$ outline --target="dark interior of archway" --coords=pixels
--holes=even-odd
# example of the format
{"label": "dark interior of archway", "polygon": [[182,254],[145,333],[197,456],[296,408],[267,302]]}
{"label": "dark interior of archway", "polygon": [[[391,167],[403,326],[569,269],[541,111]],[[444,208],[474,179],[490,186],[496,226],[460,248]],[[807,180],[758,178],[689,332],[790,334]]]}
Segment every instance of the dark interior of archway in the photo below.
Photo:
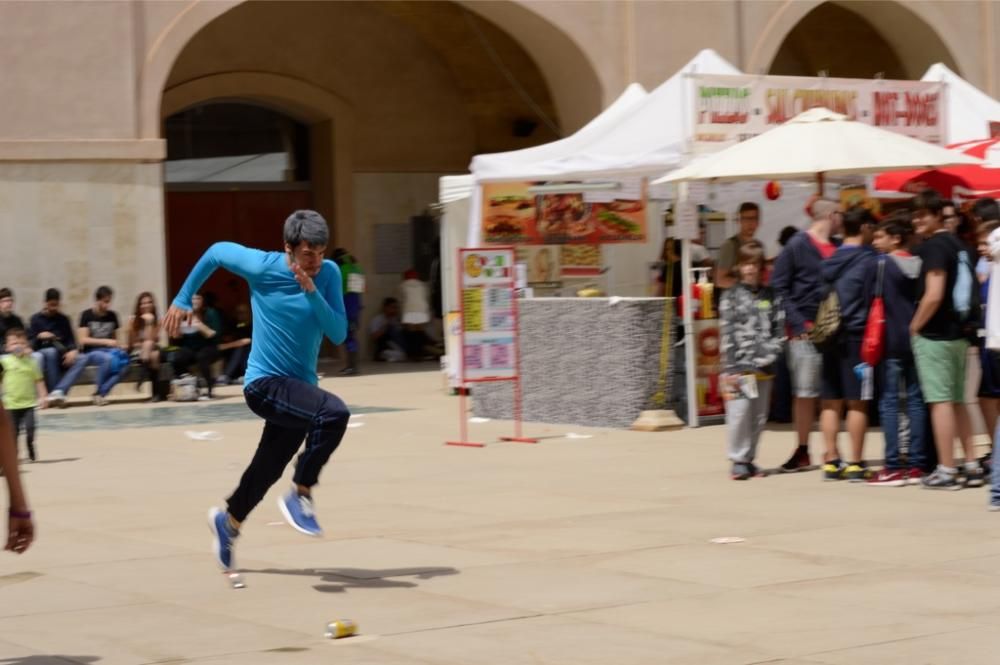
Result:
{"label": "dark interior of archway", "polygon": [[[164,121],[164,133],[167,143],[167,158],[168,182],[177,180],[171,177],[171,163],[180,160],[208,160],[232,157],[240,159],[205,161],[204,168],[189,168],[186,173],[189,182],[234,180],[283,182],[287,181],[306,182],[310,180],[309,127],[291,117],[270,108],[250,103],[223,102],[202,104],[172,115]],[[284,155],[278,166],[292,169],[279,168],[269,175],[266,168],[258,168],[256,172],[250,167],[273,155]]]}
{"label": "dark interior of archway", "polygon": [[829,76],[851,78],[871,78],[881,73],[885,78],[906,79],[905,69],[898,55],[877,30],[862,16],[838,4],[827,2],[820,5],[804,17],[788,35],[782,44],[770,68],[770,74],[783,75],[814,76],[823,71]]}

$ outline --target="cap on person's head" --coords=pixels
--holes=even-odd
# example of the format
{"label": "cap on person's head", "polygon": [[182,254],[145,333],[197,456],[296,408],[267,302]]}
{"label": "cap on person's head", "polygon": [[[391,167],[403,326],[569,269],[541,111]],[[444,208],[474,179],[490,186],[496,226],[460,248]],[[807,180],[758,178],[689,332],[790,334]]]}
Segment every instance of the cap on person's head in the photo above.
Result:
{"label": "cap on person's head", "polygon": [[325,247],[329,241],[329,230],[325,219],[317,212],[313,210],[298,210],[291,214],[284,223],[284,242],[292,248],[298,247],[300,243],[304,242],[311,247]]}
{"label": "cap on person's head", "polygon": [[831,215],[839,210],[840,204],[829,199],[819,198],[811,204],[811,212],[813,221],[820,221],[828,219]]}
{"label": "cap on person's head", "polygon": [[419,274],[415,269],[410,269],[405,272],[403,276],[405,280],[414,279],[419,279]]}

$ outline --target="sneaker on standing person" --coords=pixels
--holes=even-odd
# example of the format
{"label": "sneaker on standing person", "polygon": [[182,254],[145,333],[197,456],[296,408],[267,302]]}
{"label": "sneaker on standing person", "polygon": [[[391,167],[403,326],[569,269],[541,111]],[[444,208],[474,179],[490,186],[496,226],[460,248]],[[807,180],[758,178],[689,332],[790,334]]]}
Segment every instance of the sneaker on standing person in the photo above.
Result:
{"label": "sneaker on standing person", "polygon": [[[879,411],[885,444],[884,455],[885,467],[869,481],[874,486],[900,486],[919,483],[926,460],[927,432],[927,414],[910,343],[909,328],[915,309],[916,281],[920,273],[921,260],[906,250],[913,229],[907,213],[900,213],[883,222],[874,231],[873,246],[885,256],[882,291],[885,310],[885,335],[883,359],[879,367],[881,374],[881,393],[879,401]],[[902,428],[899,407],[901,397],[905,399],[908,433],[907,459],[905,465],[900,452],[900,436]]]}
{"label": "sneaker on standing person", "polygon": [[740,281],[724,293],[720,301],[720,325],[723,374],[720,380],[723,386],[728,437],[728,456],[732,463],[732,479],[745,480],[757,474],[754,460],[760,436],[767,422],[773,376],[773,366],[780,353],[784,338],[784,315],[772,289],[761,284],[765,261],[764,248],[758,241],[750,241],[739,247],[735,271]]}
{"label": "sneaker on standing person", "polygon": [[825,199],[818,199],[811,204],[810,211],[813,220],[809,228],[793,236],[778,257],[771,279],[771,284],[784,309],[788,330],[788,361],[794,397],[793,414],[797,439],[797,445],[791,457],[780,469],[784,472],[802,471],[810,466],[808,439],[816,418],[816,405],[820,392],[822,357],[809,338],[809,332],[812,327],[822,296],[820,269],[823,260],[832,256],[836,248],[830,238],[838,231],[841,217],[838,203]]}

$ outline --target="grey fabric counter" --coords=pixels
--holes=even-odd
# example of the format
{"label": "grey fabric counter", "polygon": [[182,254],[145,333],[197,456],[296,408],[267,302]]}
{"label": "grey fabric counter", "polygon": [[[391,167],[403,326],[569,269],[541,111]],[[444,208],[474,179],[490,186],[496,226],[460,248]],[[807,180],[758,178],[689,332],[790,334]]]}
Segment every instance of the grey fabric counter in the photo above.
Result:
{"label": "grey fabric counter", "polygon": [[[616,299],[600,298],[543,298],[520,300],[520,339],[523,394],[523,421],[528,422],[559,423],[603,427],[628,427],[648,404],[657,386],[665,298]],[[513,384],[508,382],[472,385],[473,412],[476,416],[497,419],[513,419]]]}

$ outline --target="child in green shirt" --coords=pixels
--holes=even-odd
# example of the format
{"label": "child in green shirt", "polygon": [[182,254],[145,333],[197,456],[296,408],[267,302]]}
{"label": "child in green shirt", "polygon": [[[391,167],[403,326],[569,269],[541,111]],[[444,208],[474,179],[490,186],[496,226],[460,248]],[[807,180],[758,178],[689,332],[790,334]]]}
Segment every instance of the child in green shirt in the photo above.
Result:
{"label": "child in green shirt", "polygon": [[25,430],[29,459],[36,461],[35,438],[35,410],[40,404],[44,409],[47,403],[47,394],[41,369],[32,354],[32,350],[25,331],[20,328],[10,328],[6,334],[6,348],[8,353],[0,357],[0,364],[3,370],[3,404],[10,414],[14,425],[13,434],[16,442],[23,426]]}

